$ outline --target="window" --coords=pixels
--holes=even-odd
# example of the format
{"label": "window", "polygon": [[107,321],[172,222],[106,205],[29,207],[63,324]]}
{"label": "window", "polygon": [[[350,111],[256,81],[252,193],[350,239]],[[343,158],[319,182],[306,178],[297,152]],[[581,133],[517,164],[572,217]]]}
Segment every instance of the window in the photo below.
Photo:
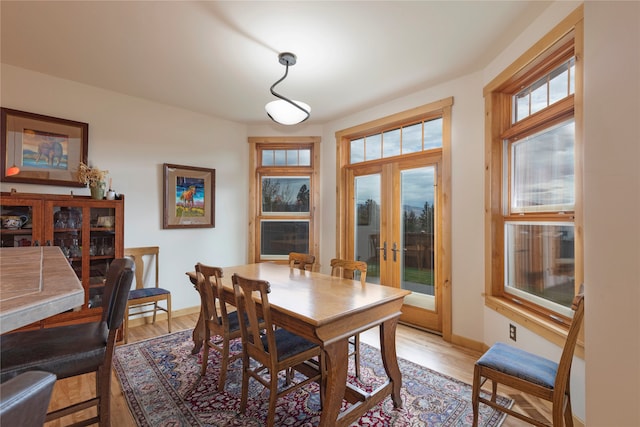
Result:
{"label": "window", "polygon": [[426,151],[442,147],[442,139],[443,119],[439,117],[412,124],[394,128],[355,139],[350,141],[350,162],[352,164]]}
{"label": "window", "polygon": [[255,195],[250,202],[252,217],[252,223],[250,237],[250,262],[273,261],[287,261],[289,252],[318,253],[317,242],[317,231],[313,215],[318,206],[318,148],[319,138],[293,138],[249,138],[252,148],[254,162],[252,169],[255,173],[251,183],[250,195]]}
{"label": "window", "polygon": [[[490,273],[487,285],[488,305],[500,310],[505,315],[523,323],[535,319],[541,325],[554,323],[569,324],[573,297],[582,283],[582,270],[581,209],[581,153],[580,128],[582,108],[580,104],[581,72],[581,37],[582,9],[580,8],[485,88],[485,103],[489,117],[487,139],[490,154],[488,174],[489,208],[487,236],[491,250],[487,252],[487,265]],[[563,30],[564,37],[551,39]]]}

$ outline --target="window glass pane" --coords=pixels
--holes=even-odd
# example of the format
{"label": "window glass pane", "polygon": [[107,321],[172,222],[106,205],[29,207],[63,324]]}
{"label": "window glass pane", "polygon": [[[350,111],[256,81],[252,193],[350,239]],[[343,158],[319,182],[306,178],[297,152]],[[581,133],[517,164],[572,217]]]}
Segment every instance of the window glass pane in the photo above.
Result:
{"label": "window glass pane", "polygon": [[505,290],[538,304],[569,315],[570,310],[563,310],[558,306],[570,308],[574,294],[575,279],[574,266],[574,224],[506,222],[505,227]]}
{"label": "window glass pane", "polygon": [[289,166],[295,166],[299,165],[298,155],[298,151],[297,149],[295,150],[286,150],[286,164]]}
{"label": "window glass pane", "polygon": [[515,106],[514,123],[525,118],[529,115],[529,89],[520,93],[515,96]]}
{"label": "window glass pane", "polygon": [[309,221],[273,221],[263,220],[261,223],[261,230],[260,234],[261,240],[261,259],[282,259],[288,256],[289,252],[309,253]]}
{"label": "window glass pane", "polygon": [[397,131],[392,131],[390,132],[386,132],[384,135],[383,154],[383,158],[385,158],[399,155],[401,154],[400,139],[400,133]]}
{"label": "window glass pane", "polygon": [[310,150],[308,149],[302,149],[300,150],[299,151],[299,165],[302,166],[309,166],[311,165],[311,161]]}
{"label": "window glass pane", "polygon": [[525,138],[512,144],[511,168],[512,172],[511,183],[511,212],[555,211],[573,210],[575,201],[574,174],[574,119]]}
{"label": "window glass pane", "polygon": [[276,177],[271,176],[262,178],[262,210],[264,214],[282,212],[309,213],[310,177]]}
{"label": "window glass pane", "polygon": [[531,114],[540,111],[548,106],[548,102],[547,89],[546,78],[536,83],[532,88],[531,97]]}
{"label": "window glass pane", "polygon": [[365,157],[367,161],[372,160],[379,159],[381,158],[382,142],[380,133],[375,135],[367,136],[365,139],[366,153]]}
{"label": "window glass pane", "polygon": [[263,150],[262,153],[262,166],[272,166],[274,163],[274,154],[273,150]]}
{"label": "window glass pane", "polygon": [[422,151],[422,122],[417,124],[413,125],[402,128],[402,150],[403,154],[418,152]]}
{"label": "window glass pane", "polygon": [[274,165],[277,166],[285,166],[286,164],[286,151],[284,150],[274,150]]}
{"label": "window glass pane", "polygon": [[552,104],[568,96],[569,84],[569,80],[568,78],[569,74],[566,66],[557,69],[551,73],[549,84],[549,104]]}
{"label": "window glass pane", "polygon": [[384,141],[384,158],[399,155],[401,154],[400,133],[400,129],[396,129],[389,131],[385,132],[383,137]]}
{"label": "window glass pane", "polygon": [[364,138],[359,138],[361,139],[352,140],[350,144],[350,163],[358,163],[364,161]]}
{"label": "window glass pane", "polygon": [[424,150],[427,150],[437,148],[441,148],[443,144],[443,118],[439,118],[425,122],[424,123]]}
{"label": "window glass pane", "polygon": [[570,63],[569,70],[570,76],[569,91],[570,95],[575,93],[575,58],[573,58],[569,61]]}

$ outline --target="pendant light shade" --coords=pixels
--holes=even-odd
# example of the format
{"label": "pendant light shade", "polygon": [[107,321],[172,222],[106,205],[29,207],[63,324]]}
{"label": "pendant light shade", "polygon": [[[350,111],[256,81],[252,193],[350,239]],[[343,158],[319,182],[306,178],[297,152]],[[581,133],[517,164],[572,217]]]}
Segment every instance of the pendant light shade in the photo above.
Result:
{"label": "pendant light shade", "polygon": [[288,68],[296,63],[296,57],[293,53],[285,52],[279,55],[279,62],[286,67],[284,76],[277,81],[271,86],[270,91],[273,95],[280,99],[268,103],[265,107],[268,116],[275,122],[286,125],[292,125],[300,123],[306,120],[310,117],[310,106],[303,102],[290,99],[275,92],[274,88],[288,76]]}

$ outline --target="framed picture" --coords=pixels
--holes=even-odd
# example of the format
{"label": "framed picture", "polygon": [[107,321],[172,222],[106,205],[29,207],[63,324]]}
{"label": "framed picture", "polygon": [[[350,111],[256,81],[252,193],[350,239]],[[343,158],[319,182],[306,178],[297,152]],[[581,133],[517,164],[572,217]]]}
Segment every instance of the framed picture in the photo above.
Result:
{"label": "framed picture", "polygon": [[1,108],[1,150],[0,175],[3,182],[13,182],[62,186],[85,187],[85,183],[79,183],[76,176],[80,162],[87,163],[88,141],[88,124],[80,122],[5,108]]}
{"label": "framed picture", "polygon": [[215,169],[186,166],[165,163],[163,167],[164,183],[164,204],[163,229],[182,228],[211,228],[215,226]]}

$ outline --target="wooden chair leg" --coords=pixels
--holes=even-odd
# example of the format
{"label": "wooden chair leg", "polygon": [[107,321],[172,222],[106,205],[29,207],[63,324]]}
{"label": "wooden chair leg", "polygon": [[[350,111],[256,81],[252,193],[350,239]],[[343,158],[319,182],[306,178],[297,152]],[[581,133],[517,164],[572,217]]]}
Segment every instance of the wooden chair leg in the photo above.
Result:
{"label": "wooden chair leg", "polygon": [[110,427],[110,403],[111,381],[111,370],[107,371],[101,367],[96,373],[96,391],[98,399],[98,405],[99,427]]}
{"label": "wooden chair leg", "polygon": [[201,368],[201,376],[204,376],[206,373],[208,362],[209,350],[208,339],[206,339],[203,345],[202,365]]}
{"label": "wooden chair leg", "polygon": [[167,297],[167,307],[168,327],[168,332],[171,333],[171,316],[172,318],[171,311],[171,297],[170,293]]}
{"label": "wooden chair leg", "polygon": [[481,386],[481,380],[479,370],[477,366],[474,369],[474,374],[472,394],[472,404],[473,416],[472,427],[478,427],[479,409],[479,397]]}
{"label": "wooden chair leg", "polygon": [[270,386],[269,403],[267,420],[266,425],[268,427],[274,427],[276,405],[278,397],[278,377],[277,373],[270,372]]}
{"label": "wooden chair leg", "polygon": [[123,321],[123,327],[124,343],[127,344],[128,342],[128,334],[129,314],[129,307],[127,306],[125,310],[125,313]]}
{"label": "wooden chair leg", "polygon": [[360,338],[358,333],[354,336],[355,358],[355,368],[356,378],[360,378]]}
{"label": "wooden chair leg", "polygon": [[225,385],[228,366],[229,352],[229,339],[223,340],[222,357],[220,368],[219,382],[218,387],[218,391],[223,392]]}

